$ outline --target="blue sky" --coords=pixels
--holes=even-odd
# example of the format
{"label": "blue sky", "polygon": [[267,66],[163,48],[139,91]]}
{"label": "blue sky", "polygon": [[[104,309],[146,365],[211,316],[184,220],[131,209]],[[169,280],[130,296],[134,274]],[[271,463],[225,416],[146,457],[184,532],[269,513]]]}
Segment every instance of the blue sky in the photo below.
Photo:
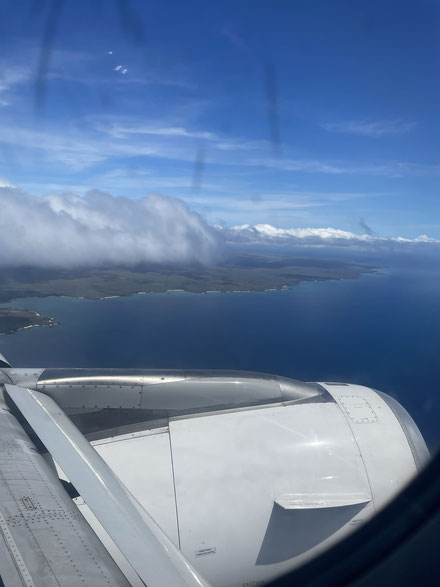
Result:
{"label": "blue sky", "polygon": [[68,193],[82,195],[92,188],[135,199],[150,193],[179,197],[211,223],[229,226],[267,223],[281,228],[330,227],[362,234],[368,228],[378,236],[414,238],[423,234],[440,239],[440,149],[439,126],[440,4],[436,1],[244,1],[78,1],[55,2],[12,0],[0,4],[0,182],[13,184],[33,195]]}

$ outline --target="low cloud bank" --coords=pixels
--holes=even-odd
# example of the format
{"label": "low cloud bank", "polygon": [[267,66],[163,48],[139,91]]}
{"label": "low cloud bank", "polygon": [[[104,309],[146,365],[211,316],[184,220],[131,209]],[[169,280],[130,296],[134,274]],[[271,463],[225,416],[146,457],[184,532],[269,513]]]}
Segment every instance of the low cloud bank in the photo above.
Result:
{"label": "low cloud bank", "polygon": [[406,247],[423,246],[436,247],[440,252],[440,241],[424,235],[411,239],[400,237],[380,237],[369,234],[359,234],[332,228],[293,228],[287,229],[277,228],[268,224],[260,224],[252,226],[246,224],[229,228],[217,227],[227,242],[237,244],[282,245],[281,244],[312,247],[343,247],[361,250],[372,249],[389,249]]}
{"label": "low cloud bank", "polygon": [[84,266],[115,265],[132,265],[140,263],[210,263],[220,258],[225,243],[248,245],[289,245],[319,248],[342,248],[367,251],[433,250],[440,253],[440,241],[423,235],[414,239],[377,237],[370,229],[370,233],[359,234],[332,228],[277,228],[269,224],[245,225],[231,227],[209,226],[199,214],[190,210],[182,200],[154,194],[138,199],[118,197],[96,190],[90,191],[83,197],[69,194],[34,197],[0,179],[0,267],[34,266],[67,268]]}
{"label": "low cloud bank", "polygon": [[222,246],[222,235],[207,223],[196,213],[189,210],[185,203],[177,199],[154,194],[138,199],[118,197],[96,190],[91,191],[83,197],[68,194],[34,197],[16,188],[0,185],[0,266],[17,266],[28,265],[46,267],[68,267],[105,264],[133,264],[145,262],[174,263],[200,262],[208,263],[217,257]]}

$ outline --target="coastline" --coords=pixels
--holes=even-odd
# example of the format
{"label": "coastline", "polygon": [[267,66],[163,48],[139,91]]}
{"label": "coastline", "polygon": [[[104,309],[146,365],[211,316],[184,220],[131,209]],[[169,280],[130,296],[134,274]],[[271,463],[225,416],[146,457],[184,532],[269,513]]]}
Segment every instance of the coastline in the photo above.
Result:
{"label": "coastline", "polygon": [[49,269],[38,271],[33,267],[15,268],[4,272],[0,277],[0,302],[8,302],[13,299],[33,297],[66,296],[81,299],[109,299],[117,297],[138,294],[175,292],[206,293],[220,292],[229,293],[279,290],[298,285],[303,282],[339,279],[354,279],[365,273],[374,272],[376,268],[368,265],[325,259],[312,259],[284,255],[239,253],[232,255],[218,265],[206,266],[199,265],[171,266],[156,265],[125,267],[106,267],[66,269]]}
{"label": "coastline", "polygon": [[0,336],[5,335],[32,328],[45,326],[52,327],[59,325],[53,316],[41,316],[38,312],[27,309],[21,309],[13,307],[7,308],[0,308]]}
{"label": "coastline", "polygon": [[[298,259],[281,259],[267,258],[256,258],[257,263],[255,267],[241,267],[223,268],[216,272],[212,270],[205,274],[196,272],[192,274],[166,272],[159,274],[129,272],[128,270],[109,270],[104,274],[98,272],[83,276],[73,276],[29,284],[16,282],[12,287],[3,287],[0,281],[0,336],[39,326],[55,326],[61,324],[52,316],[42,316],[37,312],[25,308],[13,307],[22,300],[37,298],[70,298],[80,301],[114,300],[135,295],[162,294],[166,295],[197,294],[213,295],[218,294],[241,294],[288,291],[303,283],[354,280],[366,274],[378,274],[378,268],[344,263],[336,265],[324,261],[313,266],[302,265]],[[50,314],[54,310],[49,308]]]}

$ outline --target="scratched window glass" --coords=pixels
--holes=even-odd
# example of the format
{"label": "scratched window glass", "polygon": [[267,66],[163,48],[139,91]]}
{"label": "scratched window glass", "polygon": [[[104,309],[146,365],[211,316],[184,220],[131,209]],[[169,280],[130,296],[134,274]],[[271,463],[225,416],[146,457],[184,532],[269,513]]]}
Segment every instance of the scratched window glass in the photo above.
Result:
{"label": "scratched window glass", "polygon": [[[0,522],[8,580],[59,582],[66,573],[98,586],[94,560],[102,561],[102,576],[119,585],[260,585],[301,566],[352,533],[380,511],[424,468],[439,446],[440,250],[439,145],[439,5],[433,1],[352,2],[243,0],[239,2],[106,0],[3,0],[0,7],[0,424],[6,467],[19,468],[24,486],[0,488]],[[36,523],[47,524],[48,542],[31,537]]]}

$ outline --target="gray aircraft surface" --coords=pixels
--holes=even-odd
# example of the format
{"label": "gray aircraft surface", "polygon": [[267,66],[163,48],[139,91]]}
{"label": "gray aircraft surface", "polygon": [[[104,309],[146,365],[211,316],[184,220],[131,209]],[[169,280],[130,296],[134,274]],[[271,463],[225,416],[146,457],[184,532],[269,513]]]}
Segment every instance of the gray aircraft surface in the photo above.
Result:
{"label": "gray aircraft surface", "polygon": [[394,497],[426,462],[429,454],[418,428],[403,407],[386,394],[359,385],[331,382],[305,383],[281,377],[250,372],[191,370],[51,369],[16,369],[0,354],[0,583],[9,586],[146,585],[153,587],[210,585],[238,587],[262,585],[312,559],[368,520]]}

